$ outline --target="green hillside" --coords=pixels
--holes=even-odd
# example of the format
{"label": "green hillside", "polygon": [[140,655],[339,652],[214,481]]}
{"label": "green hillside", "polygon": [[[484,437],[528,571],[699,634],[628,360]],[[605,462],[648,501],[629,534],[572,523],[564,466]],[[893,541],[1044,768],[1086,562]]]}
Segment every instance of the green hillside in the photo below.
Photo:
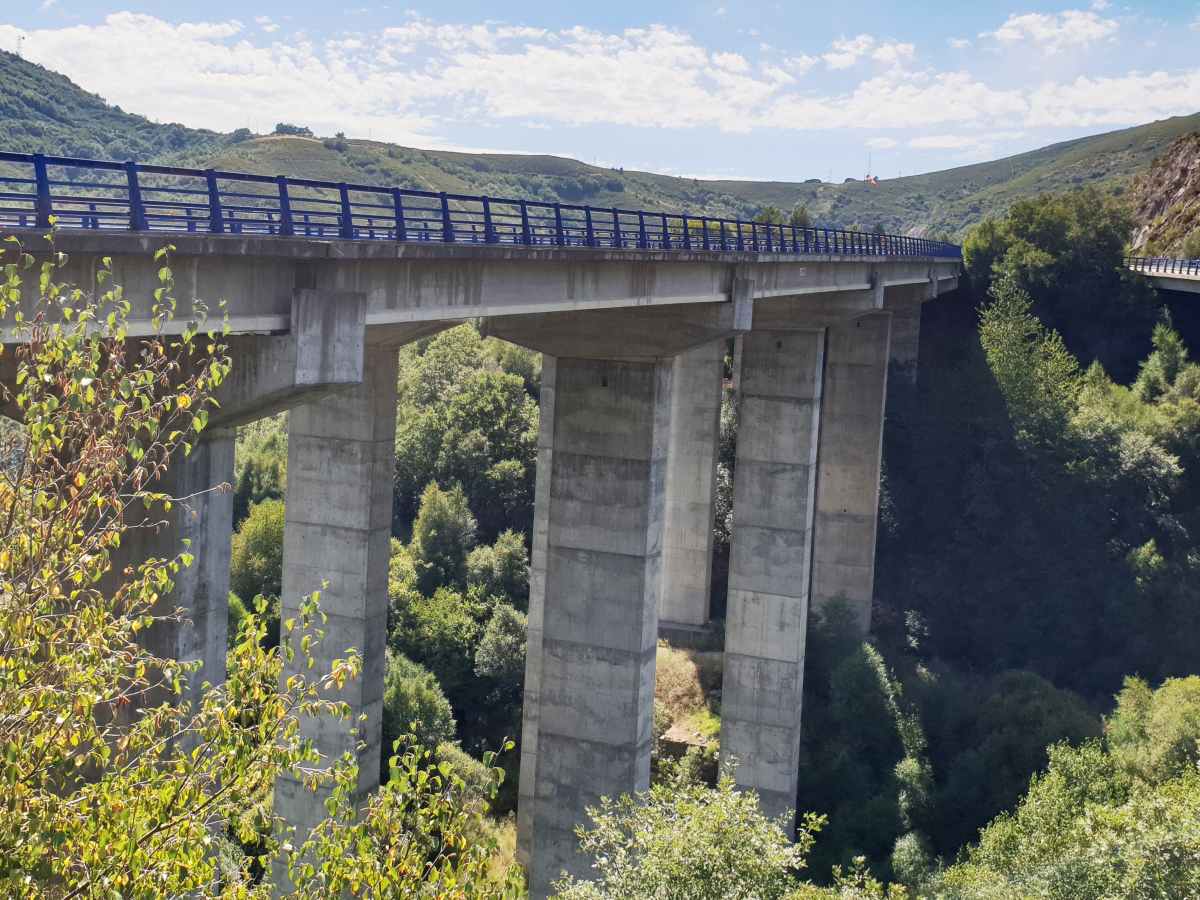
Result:
{"label": "green hillside", "polygon": [[982,219],[997,216],[1016,200],[1087,183],[1121,194],[1177,136],[1200,129],[1200,113],[1059,144],[996,161],[880,182],[877,187],[864,183],[702,181],[597,167],[555,156],[463,153],[414,149],[373,141],[251,135],[245,128],[228,134],[157,123],[114,107],[60,75],[0,51],[0,149],[122,160],[213,166],[227,170],[344,180],[466,193],[514,196],[629,208],[655,208],[749,219],[769,203],[788,211],[798,202],[806,204],[816,224],[837,227],[882,225],[890,232],[954,233]]}

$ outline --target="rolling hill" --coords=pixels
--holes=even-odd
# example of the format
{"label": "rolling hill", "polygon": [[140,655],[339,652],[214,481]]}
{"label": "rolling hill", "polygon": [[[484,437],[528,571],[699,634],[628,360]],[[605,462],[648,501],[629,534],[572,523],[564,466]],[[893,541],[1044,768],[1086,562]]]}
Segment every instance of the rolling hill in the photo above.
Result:
{"label": "rolling hill", "polygon": [[805,204],[816,224],[837,227],[882,225],[887,231],[953,235],[985,218],[997,216],[1016,200],[1087,184],[1121,195],[1178,136],[1200,129],[1200,113],[1062,143],[1000,160],[878,183],[704,181],[598,167],[556,156],[464,153],[408,148],[376,141],[253,135],[244,128],[229,134],[159,123],[110,105],[59,74],[0,51],[0,150],[212,167],[227,170],[526,198],[750,218],[770,203],[788,211],[797,203]]}

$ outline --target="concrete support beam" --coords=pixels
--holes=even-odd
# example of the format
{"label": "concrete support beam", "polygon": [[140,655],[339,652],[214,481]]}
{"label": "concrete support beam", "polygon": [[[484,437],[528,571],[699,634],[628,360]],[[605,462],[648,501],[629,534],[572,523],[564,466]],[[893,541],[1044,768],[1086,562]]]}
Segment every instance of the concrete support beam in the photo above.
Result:
{"label": "concrete support beam", "polygon": [[891,313],[879,313],[832,325],[828,330],[821,422],[811,600],[818,611],[836,595],[848,598],[864,633],[870,628],[881,453],[888,368]]}
{"label": "concrete support beam", "polygon": [[825,334],[821,330],[807,331],[755,331],[743,336],[738,453],[734,490],[723,694],[721,744],[723,759],[737,758],[736,780],[741,787],[757,790],[763,811],[773,817],[795,807],[818,440],[822,404]]}
{"label": "concrete support beam", "polygon": [[574,828],[587,823],[585,807],[598,805],[600,798],[647,790],[649,783],[663,514],[670,423],[672,368],[670,364],[545,358],[543,366],[518,819],[518,859],[527,867],[532,900],[545,898],[562,870],[585,876],[590,864],[578,852]]}
{"label": "concrete support beam", "polygon": [[895,365],[899,375],[910,383],[916,383],[922,306],[919,304],[896,310],[892,313],[889,361]]}
{"label": "concrete support beam", "polygon": [[155,504],[140,521],[126,520],[131,526],[124,534],[111,571],[105,578],[113,588],[124,581],[124,569],[138,566],[150,558],[170,559],[185,551],[195,556],[192,566],[182,567],[174,579],[174,589],[156,604],[155,615],[169,615],[178,608],[180,620],[155,622],[140,638],[145,648],[158,657],[201,662],[203,668],[190,676],[189,688],[194,689],[206,682],[215,685],[225,681],[230,573],[235,429],[205,429],[205,439],[195,444],[189,456],[179,450],[172,457],[163,481],[150,487],[177,499],[168,511]]}
{"label": "concrete support beam", "polygon": [[661,625],[703,626],[709,619],[716,477],[725,348],[725,340],[719,340],[674,357],[662,557],[662,597],[659,615]]}
{"label": "concrete support beam", "polygon": [[[301,735],[312,738],[321,754],[334,759],[348,751],[357,755],[360,767],[359,791],[364,795],[377,786],[381,748],[381,725],[396,419],[398,359],[396,349],[372,347],[364,355],[362,384],[293,410],[289,417],[288,458],[288,491],[284,542],[282,616],[285,621],[297,614],[301,598],[321,590],[321,611],[326,614],[325,635],[312,654],[317,662],[311,670],[300,653],[284,667],[283,680],[296,673],[318,678],[351,648],[359,650],[364,665],[361,674],[336,695],[352,708],[351,720],[323,719],[301,721]],[[275,812],[296,829],[300,839],[325,817],[326,792],[312,793],[290,776],[280,776],[275,785]]]}

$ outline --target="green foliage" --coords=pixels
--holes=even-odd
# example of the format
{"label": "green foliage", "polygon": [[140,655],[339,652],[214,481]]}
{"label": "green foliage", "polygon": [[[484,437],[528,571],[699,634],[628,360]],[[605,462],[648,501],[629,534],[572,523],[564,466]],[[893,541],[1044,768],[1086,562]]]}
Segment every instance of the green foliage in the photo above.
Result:
{"label": "green foliage", "polygon": [[917,826],[927,810],[932,777],[925,754],[926,738],[916,710],[902,699],[902,686],[889,670],[879,650],[862,640],[854,614],[843,596],[830,601],[822,612],[811,614],[807,641],[804,708],[806,713],[801,743],[798,807],[827,815],[830,823],[813,853],[812,866],[820,878],[835,865],[852,865],[855,857],[866,857],[877,871],[890,875],[890,858],[897,838]]}
{"label": "green foliage", "polygon": [[790,225],[809,227],[813,225],[812,218],[808,212],[807,207],[803,202],[797,202],[793,208],[788,221]]}
{"label": "green foliage", "polygon": [[468,555],[466,580],[468,585],[519,609],[527,609],[529,585],[529,560],[523,536],[508,530],[498,536],[494,545],[477,547]]}
{"label": "green foliage", "polygon": [[250,508],[249,516],[243,521],[232,539],[231,570],[231,589],[246,603],[259,595],[278,598],[281,593],[285,503],[279,500],[265,500]]}
{"label": "green foliage", "polygon": [[442,586],[430,597],[414,592],[392,597],[394,627],[389,636],[389,646],[429,669],[435,676],[461,718],[463,710],[471,708],[474,697],[474,656],[491,611],[490,606]]}
{"label": "green foliage", "polygon": [[784,215],[782,210],[777,206],[773,204],[767,204],[754,216],[754,221],[762,223],[782,224],[784,221]]}
{"label": "green foliage", "polygon": [[251,505],[268,499],[283,500],[286,490],[287,444],[287,413],[281,413],[238,428],[235,455],[234,523],[235,529],[249,514]]}
{"label": "green foliage", "polygon": [[311,128],[284,123],[280,123],[275,126],[274,135],[291,136],[314,137]]}
{"label": "green foliage", "polygon": [[1046,195],[1013,204],[1003,220],[981,224],[964,241],[964,260],[971,283],[984,294],[998,281],[1011,281],[1011,289],[1025,292],[1031,300],[1033,313],[1047,327],[1059,333],[1071,353],[1089,363],[1095,358],[1122,378],[1132,377],[1136,361],[1146,350],[1146,341],[1156,314],[1153,290],[1123,267],[1123,253],[1135,220],[1123,204],[1094,190],[1077,190],[1054,196]]}
{"label": "green foliage", "polygon": [[446,331],[423,346],[420,342],[402,350],[397,442],[396,505],[399,526],[405,529],[416,513],[421,495],[431,481],[461,486],[485,538],[490,540],[505,529],[528,530],[532,515],[533,481],[538,416],[537,404],[530,392],[536,392],[540,379],[540,364],[530,352],[491,340],[485,343],[470,325]]}
{"label": "green foliage", "polygon": [[461,487],[456,485],[449,491],[441,491],[436,481],[427,486],[421,496],[420,512],[414,525],[409,551],[416,573],[416,589],[426,595],[432,594],[442,586],[462,585],[466,582],[467,557],[476,540],[476,525]]}
{"label": "green foliage", "polygon": [[505,603],[500,603],[496,607],[481,639],[475,655],[475,672],[477,676],[491,680],[497,684],[497,689],[513,699],[520,698],[524,686],[526,648],[528,623],[527,616]]}
{"label": "green foliage", "polygon": [[1077,398],[1082,386],[1078,362],[1066,349],[1057,333],[1048,330],[1031,314],[1029,296],[1011,280],[1005,278],[994,282],[991,291],[993,302],[982,311],[979,334],[989,367],[1006,402],[1014,424],[1024,434],[1049,441],[1059,438],[1077,408]]}
{"label": "green foliage", "polygon": [[796,843],[789,841],[784,830],[792,814],[770,821],[759,811],[757,795],[736,790],[731,774],[725,774],[715,789],[687,781],[681,776],[655,786],[635,800],[625,794],[617,802],[605,797],[599,808],[587,810],[594,827],[578,829],[582,851],[593,855],[598,876],[593,882],[568,878],[555,885],[560,900],[748,900],[782,900],[795,885],[794,876],[805,864],[805,856],[822,821],[809,815],[796,830]]}
{"label": "green foliage", "polygon": [[955,900],[1038,897],[1059,900],[1099,900],[1111,897],[1191,897],[1200,891],[1200,776],[1192,769],[1158,787],[1131,791],[1127,780],[1097,741],[1076,749],[1061,745],[1051,747],[1049,771],[1035,778],[1015,814],[1002,816],[984,831],[967,858],[935,880],[933,895]]}
{"label": "green foliage", "polygon": [[395,749],[396,742],[406,735],[412,735],[418,745],[431,748],[454,740],[455,724],[450,705],[433,675],[422,666],[410,660],[402,654],[389,649],[386,656],[382,726],[381,783],[388,781],[389,760]]}
{"label": "green foliage", "polygon": [[1195,770],[1200,759],[1200,675],[1168,680],[1158,689],[1153,691],[1142,679],[1127,678],[1123,689],[1117,696],[1118,704],[1110,723],[1108,737],[1109,750],[1118,767],[1136,783],[1156,787]]}

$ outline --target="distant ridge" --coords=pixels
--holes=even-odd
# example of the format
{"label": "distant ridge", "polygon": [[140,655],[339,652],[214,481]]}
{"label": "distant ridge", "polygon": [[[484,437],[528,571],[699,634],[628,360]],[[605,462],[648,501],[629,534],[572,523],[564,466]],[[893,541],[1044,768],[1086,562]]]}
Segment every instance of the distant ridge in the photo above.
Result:
{"label": "distant ridge", "polygon": [[64,76],[0,50],[0,150],[214,167],[229,170],[424,188],[474,194],[536,198],[628,208],[658,208],[748,219],[770,203],[789,213],[795,204],[804,203],[816,224],[829,227],[882,226],[889,232],[931,237],[942,232],[953,234],[983,219],[998,216],[1016,200],[1087,184],[1118,194],[1126,192],[1177,137],[1200,129],[1200,113],[1066,142],[990,162],[880,182],[877,187],[862,183],[700,181],[626,170],[604,169],[556,156],[470,153],[413,149],[375,141],[256,136],[244,128],[230,134],[159,123],[125,111],[80,88]]}

